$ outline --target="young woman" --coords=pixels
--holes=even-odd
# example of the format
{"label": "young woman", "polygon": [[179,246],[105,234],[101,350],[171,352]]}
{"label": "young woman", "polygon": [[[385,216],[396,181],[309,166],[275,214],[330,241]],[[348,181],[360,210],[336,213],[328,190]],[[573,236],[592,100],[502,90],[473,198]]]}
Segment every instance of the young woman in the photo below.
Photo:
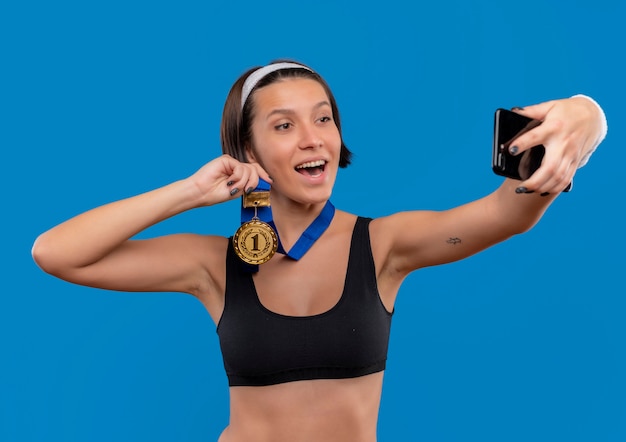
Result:
{"label": "young woman", "polygon": [[[189,177],[149,192],[102,206],[79,215],[40,235],[33,247],[34,259],[43,270],[73,283],[113,290],[182,292],[192,294],[202,302],[217,325],[230,391],[230,422],[220,438],[220,442],[283,441],[375,441],[377,421],[392,313],[396,296],[404,277],[418,268],[458,261],[532,227],[607,133],[604,113],[594,101],[583,96],[547,102],[516,111],[544,123],[518,138],[510,150],[519,154],[540,143],[547,147],[542,167],[524,182],[505,179],[499,189],[480,199],[446,211],[408,211],[372,220],[335,209],[329,201],[338,169],[350,163],[350,152],[343,143],[337,105],[327,83],[309,67],[289,62],[278,62],[246,72],[232,87],[225,105],[222,126],[222,154]],[[244,224],[236,238],[178,234],[144,240],[130,239],[148,227],[190,209],[218,204],[242,196],[251,200],[242,222],[264,211],[262,222]],[[262,204],[261,179],[271,184],[269,209]],[[270,256],[276,246],[280,252]]]}

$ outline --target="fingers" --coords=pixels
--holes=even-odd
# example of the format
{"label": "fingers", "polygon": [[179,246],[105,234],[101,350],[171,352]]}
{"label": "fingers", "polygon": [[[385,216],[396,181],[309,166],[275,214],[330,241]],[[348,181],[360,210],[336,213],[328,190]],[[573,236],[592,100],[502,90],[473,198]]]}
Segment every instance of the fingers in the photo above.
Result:
{"label": "fingers", "polygon": [[585,126],[572,115],[572,104],[563,100],[555,100],[520,109],[515,109],[515,111],[528,117],[543,121],[540,125],[521,135],[510,143],[509,152],[514,155],[520,155],[536,146],[541,145],[545,146],[545,153],[540,166],[531,177],[520,183],[521,193],[536,192],[542,193],[558,194],[568,187],[576,171],[583,146],[588,136],[582,128]]}
{"label": "fingers", "polygon": [[549,134],[550,128],[546,127],[542,124],[523,134],[511,141],[508,148],[510,153],[513,155],[518,155],[534,147],[542,144]]}
{"label": "fingers", "polygon": [[[577,169],[577,163],[575,153],[575,146],[572,146],[573,140],[567,141],[563,141],[558,137],[554,135],[552,131],[548,130],[545,134],[545,142],[543,133],[541,133],[531,140],[539,140],[546,146],[545,153],[542,160],[541,165],[529,178],[519,184],[528,191],[543,193],[560,193],[570,184]],[[520,144],[527,148],[526,140],[522,140]],[[534,141],[528,144],[534,144]]]}
{"label": "fingers", "polygon": [[558,103],[557,101],[550,101],[536,105],[521,108],[512,108],[515,112],[540,122],[536,125],[529,125],[529,130],[510,142],[509,151],[514,155],[521,153],[535,146],[543,144],[550,139],[551,136],[563,129],[563,123],[562,119],[552,117],[552,114],[557,113],[555,107]]}
{"label": "fingers", "polygon": [[534,105],[522,107],[516,107],[511,110],[515,111],[515,112],[533,119],[543,121],[549,112],[556,103],[557,102],[553,100],[542,103]]}
{"label": "fingers", "polygon": [[[519,137],[511,145],[509,151],[514,155],[519,157],[519,168],[525,172],[538,166],[532,166],[540,160],[540,166],[529,176],[520,172],[525,179],[520,185],[525,191],[540,192],[558,192],[561,182],[570,179],[575,169],[570,168],[572,161],[567,158],[567,151],[563,152],[562,145],[553,141],[554,137],[551,129],[538,127]],[[533,149],[541,149],[541,151],[530,151]],[[561,191],[567,184],[566,183],[561,187]],[[545,149],[538,146],[544,145]]]}
{"label": "fingers", "polygon": [[227,201],[240,196],[245,192],[250,192],[258,186],[259,176],[271,183],[270,178],[260,165],[253,163],[244,163],[228,155],[222,155],[207,163],[192,175],[188,179],[198,191],[196,195],[198,206],[208,206]]}
{"label": "fingers", "polygon": [[271,179],[265,170],[257,163],[242,163],[229,156],[227,160],[231,169],[227,179],[226,185],[228,189],[230,197],[232,198],[240,196],[244,193],[250,193],[259,185],[259,177],[271,183]]}
{"label": "fingers", "polygon": [[229,189],[229,193],[231,197],[235,197],[240,196],[242,192],[251,192],[258,184],[258,172],[252,165],[244,163],[238,163],[233,169],[231,174],[229,176],[226,184]]}
{"label": "fingers", "polygon": [[556,194],[560,193],[566,189],[572,181],[576,168],[571,162],[565,161],[559,158],[553,159],[546,156],[540,168],[528,179],[520,183],[520,187],[525,189],[524,193],[534,192],[542,194]]}

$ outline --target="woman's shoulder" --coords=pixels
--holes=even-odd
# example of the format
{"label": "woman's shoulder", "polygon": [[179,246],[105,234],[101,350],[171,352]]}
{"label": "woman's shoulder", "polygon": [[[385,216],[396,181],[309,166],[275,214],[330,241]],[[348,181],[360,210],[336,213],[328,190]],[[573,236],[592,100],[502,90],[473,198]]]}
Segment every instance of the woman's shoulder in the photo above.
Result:
{"label": "woman's shoulder", "polygon": [[333,223],[333,227],[339,231],[350,232],[352,231],[357,220],[360,216],[341,210],[337,209],[334,216]]}

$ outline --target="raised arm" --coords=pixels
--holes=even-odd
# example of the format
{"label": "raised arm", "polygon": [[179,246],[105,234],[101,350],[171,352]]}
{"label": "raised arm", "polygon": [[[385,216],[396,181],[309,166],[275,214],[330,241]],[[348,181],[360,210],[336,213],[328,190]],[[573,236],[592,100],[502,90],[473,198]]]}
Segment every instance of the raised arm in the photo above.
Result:
{"label": "raised arm", "polygon": [[518,155],[537,144],[544,144],[546,152],[542,165],[528,180],[522,182],[506,179],[499,189],[488,196],[453,209],[439,212],[420,211],[400,213],[373,221],[372,226],[372,237],[385,270],[402,277],[418,268],[446,263],[462,259],[515,235],[526,231],[536,224],[550,204],[572,179],[581,161],[585,161],[607,132],[603,111],[591,100],[585,97],[574,97],[569,99],[552,101],[529,107],[518,111],[530,117],[543,120],[543,124],[520,137],[512,143]]}
{"label": "raised arm", "polygon": [[269,179],[257,164],[245,164],[225,155],[208,163],[190,177],[143,194],[110,203],[85,212],[54,227],[37,238],[32,249],[33,258],[43,270],[62,279],[79,284],[108,289],[131,291],[178,291],[192,293],[198,290],[200,281],[210,281],[211,258],[218,262],[218,250],[226,239],[214,237],[201,237],[197,235],[181,234],[143,240],[131,240],[136,234],[153,225],[172,216],[197,207],[214,205],[241,195],[241,191],[257,185],[259,176]]}

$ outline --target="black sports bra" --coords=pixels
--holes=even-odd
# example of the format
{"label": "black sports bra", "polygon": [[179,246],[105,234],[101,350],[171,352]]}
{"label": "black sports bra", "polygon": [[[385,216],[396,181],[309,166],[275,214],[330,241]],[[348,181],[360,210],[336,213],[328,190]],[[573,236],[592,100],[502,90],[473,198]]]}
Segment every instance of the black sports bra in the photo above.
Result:
{"label": "black sports bra", "polygon": [[392,314],[385,309],[378,293],[368,227],[371,219],[358,217],[351,242],[348,266],[342,295],[337,304],[329,310],[319,315],[300,317],[280,315],[265,308],[258,298],[251,274],[245,270],[230,244],[227,254],[225,307],[217,329],[229,386],[262,386],[300,380],[353,378],[385,370]]}

